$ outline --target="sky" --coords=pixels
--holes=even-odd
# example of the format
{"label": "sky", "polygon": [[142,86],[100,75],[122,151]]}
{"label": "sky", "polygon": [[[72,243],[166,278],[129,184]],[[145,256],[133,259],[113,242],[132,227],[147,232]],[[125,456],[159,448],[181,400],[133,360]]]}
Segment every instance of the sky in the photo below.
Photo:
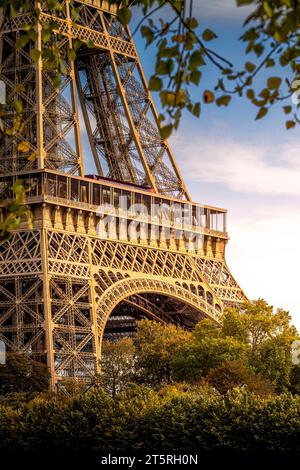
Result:
{"label": "sky", "polygon": [[[262,120],[254,121],[257,110],[247,101],[236,97],[228,108],[218,108],[213,105],[203,105],[200,120],[185,113],[178,131],[169,139],[173,152],[194,201],[228,208],[228,228],[230,240],[227,246],[226,258],[230,269],[250,299],[263,298],[276,308],[284,308],[291,312],[294,324],[300,329],[300,298],[299,291],[300,247],[299,239],[300,225],[300,152],[299,129],[285,131],[282,109],[275,109]],[[215,49],[238,66],[247,60],[244,51],[244,45],[239,39],[247,12],[245,8],[236,9],[234,0],[194,0],[194,13],[203,29],[209,27],[217,33],[218,39],[212,43]],[[143,42],[137,34],[135,40],[146,75],[150,77],[153,65],[154,51],[148,50],[145,55]],[[212,88],[215,81],[216,71],[211,67],[206,69],[204,86],[193,90],[194,99],[201,98],[204,88]],[[154,93],[154,100],[159,108],[159,98]]]}

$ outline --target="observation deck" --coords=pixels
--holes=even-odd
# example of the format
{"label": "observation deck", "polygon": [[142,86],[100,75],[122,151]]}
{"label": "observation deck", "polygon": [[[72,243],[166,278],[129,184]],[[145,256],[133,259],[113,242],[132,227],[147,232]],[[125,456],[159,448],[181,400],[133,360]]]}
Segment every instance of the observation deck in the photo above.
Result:
{"label": "observation deck", "polygon": [[[223,257],[225,244],[228,239],[226,228],[227,210],[156,194],[150,189],[103,178],[95,179],[62,174],[49,170],[34,170],[28,173],[0,177],[0,205],[4,214],[6,203],[14,197],[12,187],[16,180],[21,180],[26,190],[26,201],[32,208],[34,215],[34,223],[37,229],[42,222],[39,212],[34,207],[45,205],[53,206],[48,219],[43,221],[49,228],[60,220],[61,225],[67,225],[75,231],[83,231],[92,235],[111,239],[126,240],[168,248],[173,250],[193,252],[208,256]],[[74,211],[79,213],[79,217],[74,217]]]}

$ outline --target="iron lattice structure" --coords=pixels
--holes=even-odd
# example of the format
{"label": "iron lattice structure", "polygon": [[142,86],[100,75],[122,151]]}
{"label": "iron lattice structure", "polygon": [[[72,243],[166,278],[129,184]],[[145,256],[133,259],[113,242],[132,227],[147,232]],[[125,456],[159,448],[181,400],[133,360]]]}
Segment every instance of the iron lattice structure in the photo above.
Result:
{"label": "iron lattice structure", "polygon": [[[204,317],[219,322],[224,306],[241,304],[247,298],[228,270],[225,260],[225,248],[228,238],[226,230],[226,210],[192,203],[167,142],[160,139],[156,111],[129,31],[118,22],[115,8],[100,0],[67,2],[59,14],[49,10],[44,2],[33,2],[33,6],[41,9],[41,24],[36,25],[33,13],[23,13],[3,23],[1,30],[1,63],[0,78],[6,86],[8,100],[17,98],[23,101],[25,132],[5,138],[0,147],[0,184],[1,218],[5,217],[5,202],[13,198],[12,187],[14,181],[21,179],[27,190],[27,199],[34,216],[34,228],[29,228],[25,219],[9,241],[0,246],[0,337],[11,351],[23,351],[48,364],[53,389],[67,378],[89,383],[100,369],[101,343],[104,336],[113,338],[132,333],[137,318],[148,317],[163,322],[171,322],[191,328]],[[42,48],[42,24],[55,20],[55,34],[51,42],[61,53],[66,52],[77,39],[89,44],[80,48],[75,62],[64,59],[65,72],[59,91],[53,86],[53,72],[46,67],[41,58],[34,63],[29,50],[34,47]],[[84,127],[98,177],[84,177],[80,123]],[[29,42],[23,49],[15,50],[16,42],[27,24],[32,24],[37,30],[36,44]],[[25,140],[30,143],[30,151],[38,157],[30,159],[20,151],[20,143]],[[7,128],[12,127],[15,114],[9,107],[4,122]],[[72,6],[78,7],[79,17],[74,24],[70,15]],[[108,230],[104,215],[113,220],[113,230]],[[134,203],[148,208],[147,215],[136,209]]]}

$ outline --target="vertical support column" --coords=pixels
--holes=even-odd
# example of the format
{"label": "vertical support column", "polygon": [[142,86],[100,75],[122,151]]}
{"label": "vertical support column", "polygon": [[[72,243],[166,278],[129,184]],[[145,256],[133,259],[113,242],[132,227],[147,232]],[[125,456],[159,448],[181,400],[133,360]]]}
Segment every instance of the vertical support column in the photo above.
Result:
{"label": "vertical support column", "polygon": [[[71,86],[71,90],[72,108],[74,115],[74,120],[75,140],[76,150],[78,157],[78,162],[80,170],[80,176],[84,176],[84,170],[82,152],[81,140],[80,135],[79,118],[78,105],[76,91],[76,83],[75,68],[74,61],[70,61],[71,71],[70,70]],[[70,0],[66,0],[66,10],[68,25],[68,32],[69,48],[72,49],[72,43],[73,45],[72,36],[72,30],[71,32],[72,20],[70,14]]]}
{"label": "vertical support column", "polygon": [[[1,74],[2,67],[3,51],[3,43],[2,34],[0,34],[0,72]],[[4,11],[0,10],[0,24],[2,24],[3,20],[3,12]]]}
{"label": "vertical support column", "polygon": [[79,96],[81,108],[82,113],[88,137],[91,150],[93,155],[94,161],[99,176],[104,176],[100,161],[95,145],[93,138],[93,134],[90,122],[86,105],[84,100],[84,96],[80,79],[79,72],[75,66],[75,79],[77,84],[77,88]]}
{"label": "vertical support column", "polygon": [[[37,28],[37,35],[36,47],[41,53],[39,58],[36,64],[36,109],[37,131],[37,157],[38,169],[43,169],[45,166],[44,158],[45,159],[44,141],[43,128],[43,116],[44,112],[43,99],[43,91],[42,60],[42,25],[38,19]],[[38,0],[35,7],[41,10],[41,4]]]}
{"label": "vertical support column", "polygon": [[[142,164],[148,181],[152,188],[158,193],[155,180],[151,172],[145,157],[143,149],[140,140],[139,135],[136,129],[129,107],[122,82],[119,73],[114,54],[114,53],[110,45],[109,51],[112,67],[114,75],[120,95],[121,99],[132,135]],[[109,36],[106,27],[105,22],[102,15],[102,21],[103,29],[106,34],[109,42]]]}
{"label": "vertical support column", "polygon": [[[42,227],[41,234],[41,249],[43,285],[44,307],[44,323],[46,344],[47,356],[47,364],[50,375],[50,390],[55,391],[56,382],[55,377],[54,357],[53,338],[53,327],[51,311],[50,286],[50,280],[48,272],[48,256],[47,235],[47,231]],[[43,208],[43,212],[48,209]]]}
{"label": "vertical support column", "polygon": [[94,274],[93,267],[92,256],[92,252],[91,239],[89,239],[88,242],[90,268],[91,281],[90,282],[90,290],[92,309],[92,331],[94,336],[95,350],[96,368],[95,372],[98,376],[101,371],[101,354],[100,345],[101,339],[99,336],[99,330],[98,326],[96,296],[95,287],[95,283],[93,275]]}
{"label": "vertical support column", "polygon": [[[167,140],[164,140],[163,143],[167,151],[171,164],[181,186],[184,194],[187,200],[191,202],[191,197],[184,182],[179,169],[177,165],[174,157]],[[137,59],[137,66],[144,88],[147,90],[150,107],[158,127],[159,129],[160,124],[157,111],[151,95],[145,75],[142,67],[140,63],[139,59]],[[126,28],[126,29],[131,41],[132,45],[134,45],[134,41],[133,41],[129,27]],[[138,53],[137,56],[138,58]]]}
{"label": "vertical support column", "polygon": [[143,150],[140,141],[139,136],[134,124],[129,108],[125,94],[125,91],[123,87],[113,52],[110,50],[111,61],[115,78],[117,83],[121,98],[125,110],[126,116],[133,136],[141,161],[143,166],[149,183],[156,193],[158,193],[155,180],[154,179],[147,162],[145,158]]}

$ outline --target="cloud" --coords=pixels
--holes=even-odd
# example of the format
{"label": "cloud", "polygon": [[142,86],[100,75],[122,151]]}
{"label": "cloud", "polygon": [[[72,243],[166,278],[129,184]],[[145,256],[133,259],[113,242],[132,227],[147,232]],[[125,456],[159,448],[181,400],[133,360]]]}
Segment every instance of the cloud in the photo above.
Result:
{"label": "cloud", "polygon": [[277,195],[289,195],[300,196],[300,161],[299,156],[300,146],[298,141],[274,145],[258,142],[244,142],[220,135],[216,136],[212,132],[191,141],[185,136],[174,136],[174,147],[179,160],[184,161],[183,172],[185,177],[196,182],[218,183],[224,185],[235,192]]}
{"label": "cloud", "polygon": [[[223,192],[229,210],[228,223],[230,240],[227,249],[226,257],[231,271],[250,299],[262,297],[276,308],[285,308],[291,312],[294,323],[300,331],[300,315],[299,278],[300,252],[297,242],[300,232],[300,209],[299,205],[300,187],[300,173],[299,144],[296,138],[283,136],[280,143],[273,134],[269,140],[262,141],[257,132],[255,141],[242,140],[240,136],[233,137],[228,135],[230,131],[227,125],[221,122],[213,124],[217,132],[208,131],[191,137],[188,131],[175,135],[172,142],[176,158],[183,171],[185,179],[189,179],[199,190],[199,196],[203,198],[203,183],[210,184],[221,201]],[[230,190],[225,192],[224,186]]]}
{"label": "cloud", "polygon": [[228,19],[232,20],[237,19],[246,18],[253,9],[253,6],[237,7],[235,0],[210,0],[209,2],[206,0],[196,0],[194,3],[193,14],[201,20],[202,18],[215,20],[216,19]]}
{"label": "cloud", "polygon": [[259,297],[263,297],[276,308],[283,308],[289,310],[293,317],[293,321],[300,331],[300,314],[299,277],[300,251],[297,247],[297,241],[300,231],[300,219],[295,212],[287,207],[277,208],[265,205],[264,210],[266,216],[262,217],[261,208],[257,208],[257,213],[250,217],[230,217],[230,240],[227,250],[227,261],[234,275],[251,300]]}

